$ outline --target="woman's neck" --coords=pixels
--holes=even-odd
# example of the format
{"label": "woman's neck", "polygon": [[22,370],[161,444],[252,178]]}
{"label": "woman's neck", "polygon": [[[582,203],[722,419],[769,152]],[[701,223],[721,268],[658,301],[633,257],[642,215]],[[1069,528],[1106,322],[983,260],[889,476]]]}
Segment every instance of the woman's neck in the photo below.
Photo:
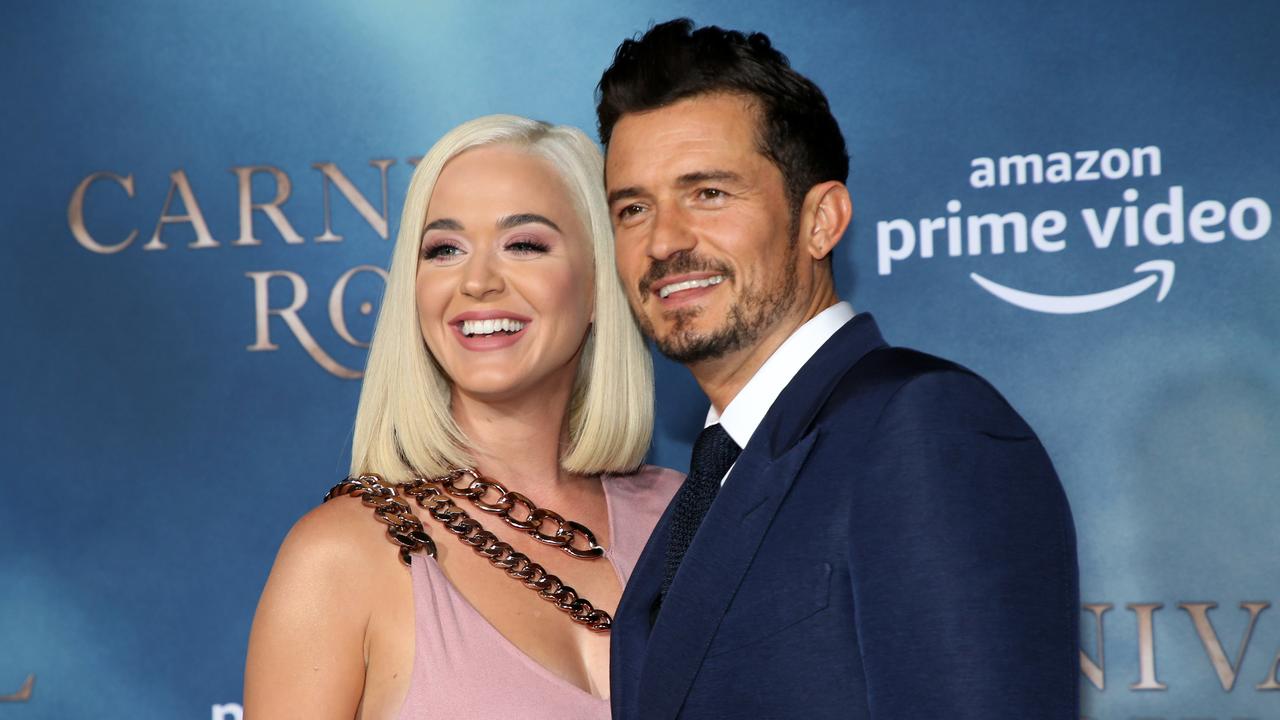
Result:
{"label": "woman's neck", "polygon": [[469,449],[481,473],[517,491],[531,493],[540,491],[551,492],[576,477],[561,470],[560,461],[567,438],[568,407],[572,386],[572,377],[568,383],[550,381],[540,388],[513,398],[498,400],[471,396],[455,389],[452,400],[452,415],[469,442]]}

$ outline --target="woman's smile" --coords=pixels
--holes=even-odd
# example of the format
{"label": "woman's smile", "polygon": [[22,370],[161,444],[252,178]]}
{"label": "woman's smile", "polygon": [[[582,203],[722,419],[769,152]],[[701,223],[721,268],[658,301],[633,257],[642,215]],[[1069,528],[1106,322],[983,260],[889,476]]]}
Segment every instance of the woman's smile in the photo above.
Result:
{"label": "woman's smile", "polygon": [[462,313],[454,317],[449,323],[458,341],[464,349],[477,352],[496,350],[513,346],[525,337],[527,328],[532,324],[532,319],[522,315],[495,310],[489,311],[471,311]]}

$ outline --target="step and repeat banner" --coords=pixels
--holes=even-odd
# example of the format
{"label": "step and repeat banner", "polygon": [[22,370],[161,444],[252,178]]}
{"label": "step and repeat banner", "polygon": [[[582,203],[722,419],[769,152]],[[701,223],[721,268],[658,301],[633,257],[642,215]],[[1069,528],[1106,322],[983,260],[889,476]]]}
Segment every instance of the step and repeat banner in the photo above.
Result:
{"label": "step and repeat banner", "polygon": [[[3,193],[3,445],[10,468],[0,504],[0,718],[241,718],[242,666],[253,610],[280,540],[345,472],[361,372],[413,163],[450,126],[479,115],[505,111],[594,129],[593,88],[620,41],[672,16],[765,33],[826,91],[849,142],[856,221],[836,255],[837,283],[858,311],[874,311],[890,341],[954,359],[987,376],[1034,425],[1055,460],[1075,512],[1082,569],[1080,680],[1086,716],[1098,720],[1280,718],[1280,187],[1280,5],[1267,2],[1198,3],[650,2],[611,8],[588,2],[215,3],[11,3],[3,12]],[[654,462],[683,469],[706,404],[684,369],[660,359]]]}

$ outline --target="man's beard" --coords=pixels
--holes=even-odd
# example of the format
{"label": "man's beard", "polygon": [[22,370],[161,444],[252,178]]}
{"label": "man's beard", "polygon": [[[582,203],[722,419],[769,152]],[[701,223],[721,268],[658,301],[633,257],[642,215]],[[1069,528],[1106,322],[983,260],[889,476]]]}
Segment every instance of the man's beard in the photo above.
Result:
{"label": "man's beard", "polygon": [[[662,339],[656,336],[652,322],[641,312],[634,313],[643,333],[652,340],[663,355],[681,364],[688,365],[720,358],[756,343],[762,334],[790,310],[798,299],[796,290],[800,281],[794,267],[798,243],[789,243],[782,265],[785,269],[781,281],[770,287],[743,287],[720,326],[706,333],[695,332],[692,327],[704,310],[699,308],[677,310],[666,316],[671,325],[669,332]],[[666,262],[655,263],[640,284],[642,296],[646,296],[652,281],[667,275],[711,270],[724,276],[726,283],[734,278],[728,268],[681,252]]]}

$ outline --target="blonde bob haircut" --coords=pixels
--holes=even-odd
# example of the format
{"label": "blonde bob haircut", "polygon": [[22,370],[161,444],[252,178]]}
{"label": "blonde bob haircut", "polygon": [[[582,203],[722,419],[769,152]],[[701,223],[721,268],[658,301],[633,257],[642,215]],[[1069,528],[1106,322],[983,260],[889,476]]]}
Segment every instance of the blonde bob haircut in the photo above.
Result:
{"label": "blonde bob haircut", "polygon": [[634,470],[641,462],[651,439],[653,416],[653,375],[651,358],[632,317],[615,269],[612,229],[603,187],[603,161],[598,147],[579,129],[508,115],[490,115],[464,123],[444,135],[418,164],[407,192],[385,292],[370,349],[355,422],[351,474],[377,473],[390,483],[441,475],[456,467],[474,465],[467,439],[451,415],[451,383],[429,352],[421,332],[416,303],[416,277],[427,208],[442,169],[454,157],[472,148],[498,144],[517,148],[548,161],[562,177],[590,239],[594,255],[595,317],[585,339],[568,411],[568,442],[560,459],[563,469],[578,474],[620,473]]}

